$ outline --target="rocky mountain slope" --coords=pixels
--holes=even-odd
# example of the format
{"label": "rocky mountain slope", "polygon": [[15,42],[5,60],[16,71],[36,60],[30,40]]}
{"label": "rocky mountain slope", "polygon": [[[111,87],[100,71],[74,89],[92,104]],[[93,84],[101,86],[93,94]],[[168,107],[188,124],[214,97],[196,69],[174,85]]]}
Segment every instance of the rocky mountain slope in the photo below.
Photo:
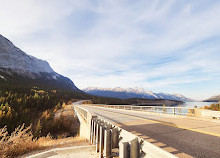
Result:
{"label": "rocky mountain slope", "polygon": [[78,89],[71,80],[57,73],[52,69],[47,61],[41,60],[27,54],[18,48],[10,41],[1,35],[0,36],[0,86],[3,87],[18,87],[27,86],[31,87],[35,86],[47,88],[56,88],[74,90],[78,90]]}
{"label": "rocky mountain slope", "polygon": [[185,96],[178,94],[157,93],[154,93],[150,91],[147,91],[142,88],[137,87],[135,88],[122,88],[118,87],[114,88],[101,88],[93,87],[89,87],[85,89],[82,90],[85,92],[89,94],[98,96],[107,97],[111,97],[124,99],[133,98],[137,98],[154,99],[162,99],[171,100],[184,101],[184,102],[188,101],[192,101],[194,100],[185,97]]}
{"label": "rocky mountain slope", "polygon": [[157,97],[161,99],[175,100],[179,101],[190,102],[196,101],[190,98],[188,98],[183,95],[179,94],[175,94],[161,93],[156,93]]}
{"label": "rocky mountain slope", "polygon": [[220,95],[215,95],[217,96],[214,96],[206,100],[203,101],[205,102],[219,102],[220,100]]}

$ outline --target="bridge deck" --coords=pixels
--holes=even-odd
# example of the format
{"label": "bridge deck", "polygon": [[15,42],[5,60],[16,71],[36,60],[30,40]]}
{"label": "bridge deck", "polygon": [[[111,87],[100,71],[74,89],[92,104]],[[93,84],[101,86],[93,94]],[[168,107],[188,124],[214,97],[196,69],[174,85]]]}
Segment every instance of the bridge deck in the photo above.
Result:
{"label": "bridge deck", "polygon": [[220,121],[208,121],[192,119],[167,115],[163,115],[152,113],[146,112],[142,112],[123,110],[104,108],[100,107],[84,106],[84,108],[94,112],[99,116],[112,123],[141,137],[147,141],[152,143],[180,157],[195,157],[220,158]]}

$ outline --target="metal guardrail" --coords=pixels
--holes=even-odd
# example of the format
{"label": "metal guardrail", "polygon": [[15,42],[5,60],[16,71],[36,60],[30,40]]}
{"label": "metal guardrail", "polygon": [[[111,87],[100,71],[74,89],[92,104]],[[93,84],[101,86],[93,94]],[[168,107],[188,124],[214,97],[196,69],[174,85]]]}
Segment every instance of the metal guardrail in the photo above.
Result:
{"label": "metal guardrail", "polygon": [[87,110],[79,106],[75,105],[74,104],[74,108],[76,112],[82,116],[84,121],[88,123],[88,130],[90,133],[90,143],[96,145],[96,152],[99,152],[99,157],[102,158],[104,157],[109,158],[113,156],[118,156],[118,155],[114,155],[113,149],[118,151],[119,152],[119,157],[122,158],[156,158],[160,157],[167,158],[177,158],[176,156],[154,145],[135,135],[125,130],[106,121],[92,114]]}
{"label": "metal guardrail", "polygon": [[88,124],[88,118],[87,120],[88,114],[89,111],[86,109],[81,107],[75,106],[74,105],[75,111],[76,112],[82,117],[86,124],[87,122]]}
{"label": "metal guardrail", "polygon": [[127,110],[142,111],[149,112],[162,113],[166,114],[181,115],[187,115],[189,113],[193,112],[194,109],[193,108],[183,107],[172,107],[156,106],[138,106],[122,105],[104,105],[90,104],[86,104],[92,106],[96,106],[108,108],[122,109]]}

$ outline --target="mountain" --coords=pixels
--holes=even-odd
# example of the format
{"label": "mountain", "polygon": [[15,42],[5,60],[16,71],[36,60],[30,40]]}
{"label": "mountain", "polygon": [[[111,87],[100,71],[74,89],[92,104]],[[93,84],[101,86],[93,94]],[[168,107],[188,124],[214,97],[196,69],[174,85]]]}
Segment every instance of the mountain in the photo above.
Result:
{"label": "mountain", "polygon": [[191,102],[196,101],[190,98],[188,98],[180,94],[175,94],[161,93],[156,93],[157,97],[161,99],[175,100],[180,101],[187,102]]}
{"label": "mountain", "polygon": [[0,87],[31,87],[35,86],[39,87],[50,88],[54,89],[55,88],[72,90],[76,90],[79,91],[78,89],[70,79],[61,75],[57,73],[52,69],[47,61],[41,60],[27,54],[18,48],[10,41],[6,38],[1,35],[0,36]]}
{"label": "mountain", "polygon": [[85,89],[83,89],[83,91],[92,95],[100,96],[104,97],[119,98],[123,99],[134,98],[143,98],[154,99],[158,97],[153,93],[149,91],[146,91],[142,88],[128,88],[126,89],[118,87],[114,88],[101,88],[93,87],[89,87]]}
{"label": "mountain", "polygon": [[93,87],[89,87],[85,89],[82,90],[85,92],[89,94],[98,96],[114,98],[128,99],[129,98],[137,98],[154,99],[164,99],[169,100],[184,101],[192,101],[194,100],[185,97],[185,96],[178,94],[157,93],[154,93],[150,91],[147,91],[142,88],[137,87],[133,88],[122,88],[118,87],[114,88],[101,88]]}
{"label": "mountain", "polygon": [[206,100],[203,101],[206,102],[220,102],[220,95],[215,95],[217,96],[212,96],[212,97]]}

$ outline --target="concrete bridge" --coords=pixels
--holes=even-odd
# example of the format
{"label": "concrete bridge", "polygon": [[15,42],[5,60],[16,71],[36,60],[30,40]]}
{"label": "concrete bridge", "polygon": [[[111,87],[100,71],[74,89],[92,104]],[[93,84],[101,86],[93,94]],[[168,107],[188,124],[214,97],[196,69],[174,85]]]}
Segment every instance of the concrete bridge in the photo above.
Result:
{"label": "concrete bridge", "polygon": [[181,157],[195,157],[220,158],[220,119],[219,121],[220,114],[215,112],[210,114],[210,111],[201,111],[201,109],[196,109],[161,107],[154,107],[113,105],[84,105],[74,104],[74,108],[80,121],[80,135],[89,139],[92,144],[96,145],[96,151],[99,152],[100,157],[118,157],[122,158],[153,157],[160,157],[164,158]]}

